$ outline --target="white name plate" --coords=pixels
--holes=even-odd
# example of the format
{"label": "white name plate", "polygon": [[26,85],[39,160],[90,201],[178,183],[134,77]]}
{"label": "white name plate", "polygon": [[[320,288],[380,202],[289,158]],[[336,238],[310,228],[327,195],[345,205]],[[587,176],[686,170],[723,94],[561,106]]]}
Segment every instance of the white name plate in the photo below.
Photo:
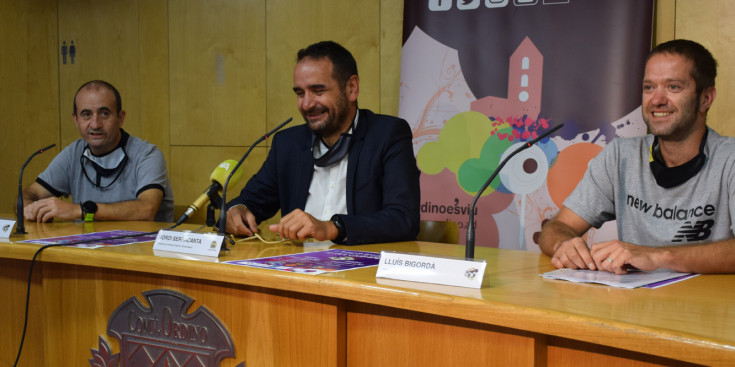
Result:
{"label": "white name plate", "polygon": [[0,238],[9,238],[14,227],[15,222],[14,220],[0,219]]}
{"label": "white name plate", "polygon": [[387,251],[382,250],[376,277],[420,282],[456,286],[475,288],[481,287],[486,265],[486,261],[467,260]]}
{"label": "white name plate", "polygon": [[219,256],[220,250],[225,236],[212,233],[201,233],[160,230],[154,243],[153,250],[157,250],[205,256]]}

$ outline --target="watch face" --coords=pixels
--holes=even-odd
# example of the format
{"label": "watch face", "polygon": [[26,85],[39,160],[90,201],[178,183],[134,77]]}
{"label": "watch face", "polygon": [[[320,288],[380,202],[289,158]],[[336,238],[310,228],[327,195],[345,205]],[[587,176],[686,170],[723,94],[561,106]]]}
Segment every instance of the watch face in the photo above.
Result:
{"label": "watch face", "polygon": [[97,205],[95,202],[91,201],[87,201],[83,203],[83,205],[84,211],[88,213],[95,213],[97,210]]}

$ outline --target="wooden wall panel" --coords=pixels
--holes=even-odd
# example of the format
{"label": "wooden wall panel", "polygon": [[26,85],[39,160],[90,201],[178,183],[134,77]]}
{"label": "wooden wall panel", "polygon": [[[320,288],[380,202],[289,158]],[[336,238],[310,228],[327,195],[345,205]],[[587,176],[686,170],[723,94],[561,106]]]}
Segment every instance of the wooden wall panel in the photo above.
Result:
{"label": "wooden wall panel", "polygon": [[[190,147],[171,146],[172,158],[169,162],[169,174],[172,184],[177,206],[189,206],[210,184],[209,178],[213,170],[224,160],[231,159],[237,161],[248,149],[243,147]],[[258,171],[267,153],[265,145],[254,148],[242,166],[244,174],[242,180],[239,184],[230,186],[227,195],[228,201],[238,195],[248,179]],[[203,223],[206,218],[202,213],[197,213],[197,220],[191,223]],[[178,219],[179,211],[176,219]]]}
{"label": "wooden wall panel", "polygon": [[350,1],[312,0],[301,2],[286,0],[268,0],[266,12],[268,18],[266,34],[267,44],[267,71],[268,95],[267,104],[270,128],[289,116],[293,116],[296,123],[304,123],[296,107],[296,98],[293,92],[293,70],[298,50],[318,41],[331,40],[338,42],[351,51],[357,62],[360,83],[359,106],[377,112],[380,107],[380,3],[373,0]]}
{"label": "wooden wall panel", "polygon": [[169,75],[168,70],[169,62],[168,0],[146,0],[139,3],[140,51],[140,137],[158,146],[169,164],[171,161],[169,129],[170,125],[169,110],[170,112]]}
{"label": "wooden wall panel", "polygon": [[574,340],[550,337],[547,352],[547,367],[584,366],[629,367],[662,367],[666,366],[689,367],[698,367],[699,365],[652,355],[583,342]]}
{"label": "wooden wall panel", "polygon": [[120,91],[122,102],[122,107],[127,113],[123,126],[126,131],[133,135],[139,136],[141,131],[139,50],[138,7],[137,1],[58,0],[59,22],[59,48],[64,41],[68,47],[73,40],[77,50],[73,65],[69,56],[65,65],[59,57],[59,76],[61,141],[64,146],[79,138],[79,133],[72,119],[74,94],[82,84],[92,79],[101,79],[111,83]]}
{"label": "wooden wall panel", "polygon": [[675,30],[676,6],[676,0],[657,0],[655,3],[654,26],[654,37],[653,44],[655,45],[670,40],[674,38]]}
{"label": "wooden wall panel", "polygon": [[347,354],[351,366],[535,366],[536,338],[530,333],[427,314],[359,303],[349,305],[347,317]]}
{"label": "wooden wall panel", "polygon": [[[54,143],[59,144],[58,71],[56,0],[21,1],[9,0],[0,0],[0,44],[2,48],[0,55],[0,133],[2,140],[0,147],[0,213],[14,213],[18,186],[18,176],[21,166],[32,153],[41,148]],[[49,152],[35,158],[27,167],[24,174],[24,185],[35,179],[57,153],[59,148],[55,148]]]}
{"label": "wooden wall panel", "polygon": [[244,361],[247,366],[335,366],[345,357],[338,349],[342,346],[337,338],[344,326],[337,301],[323,297],[185,278],[63,264],[44,264],[44,295],[47,300],[65,300],[53,302],[35,303],[45,310],[47,337],[44,355],[49,365],[83,365],[91,356],[91,349],[99,349],[98,341],[100,336],[106,340],[115,353],[119,353],[119,342],[107,334],[107,324],[113,310],[132,296],[137,296],[143,305],[148,306],[141,293],[145,291],[164,288],[176,291],[195,299],[187,313],[192,313],[202,306],[207,307],[227,328],[233,340],[236,356],[222,360],[221,367],[232,367]]}
{"label": "wooden wall panel", "polygon": [[170,116],[172,123],[170,131],[172,145],[227,146],[247,146],[252,141],[243,138],[255,132],[264,133],[266,120],[265,111],[266,96],[265,69],[265,0],[234,1],[220,0],[216,1],[189,0],[169,2],[170,48],[169,70],[171,107]]}
{"label": "wooden wall panel", "polygon": [[[31,261],[12,261],[8,259],[0,259],[0,292],[4,300],[0,303],[0,315],[4,315],[0,320],[0,326],[4,331],[0,336],[0,361],[6,361],[9,367],[11,361],[15,361],[20,345],[24,321],[22,317],[10,317],[6,315],[23,315],[25,308],[25,303],[28,286],[28,273]],[[42,276],[38,268],[42,266],[38,262],[32,278],[31,299],[28,317],[29,322],[26,337],[19,363],[22,366],[44,366],[43,344],[31,342],[43,339],[43,326],[45,322],[42,301],[43,297],[40,287]]]}
{"label": "wooden wall panel", "polygon": [[678,0],[676,4],[676,38],[691,39],[701,43],[711,51],[718,62],[718,75],[716,81],[717,96],[708,116],[708,125],[722,135],[735,136],[735,125],[732,121],[732,117],[735,113],[735,105],[731,102],[735,94],[735,69],[731,61],[735,56],[735,24],[731,21],[735,16],[735,3],[729,0],[715,0],[707,2],[707,6],[703,6],[703,3],[695,0]]}
{"label": "wooden wall panel", "polygon": [[400,89],[400,78],[403,23],[403,1],[381,0],[380,17],[380,112],[382,113],[396,116],[398,113]]}

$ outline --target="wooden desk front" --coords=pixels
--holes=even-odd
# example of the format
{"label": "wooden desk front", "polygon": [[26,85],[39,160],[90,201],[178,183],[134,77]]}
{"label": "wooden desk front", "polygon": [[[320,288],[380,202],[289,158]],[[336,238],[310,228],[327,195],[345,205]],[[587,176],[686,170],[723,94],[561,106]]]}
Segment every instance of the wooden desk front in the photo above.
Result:
{"label": "wooden desk front", "polygon": [[[700,276],[659,289],[622,289],[541,279],[538,274],[554,269],[546,256],[531,252],[478,248],[475,255],[488,263],[481,290],[375,279],[376,267],[319,275],[306,275],[198,261],[155,256],[150,242],[102,249],[49,248],[40,255],[32,279],[29,326],[20,366],[86,366],[101,336],[117,349],[117,340],[105,334],[110,314],[124,301],[152,289],[171,289],[194,298],[192,310],[205,305],[228,327],[235,345],[235,358],[224,359],[221,366],[283,366],[577,366],[684,365],[695,364],[727,366],[735,363],[735,275]],[[11,237],[9,243],[0,243],[0,310],[3,332],[0,338],[0,365],[13,363],[21,335],[29,261],[40,245],[15,243],[27,239],[120,229],[146,231],[159,229],[163,224],[140,222],[86,224],[62,222],[50,224],[26,223],[28,235]],[[301,244],[266,245],[259,242],[240,242],[218,261],[263,257],[306,251]],[[418,242],[357,246],[349,249],[378,252],[385,249],[398,251],[460,257],[465,253],[462,246]]]}

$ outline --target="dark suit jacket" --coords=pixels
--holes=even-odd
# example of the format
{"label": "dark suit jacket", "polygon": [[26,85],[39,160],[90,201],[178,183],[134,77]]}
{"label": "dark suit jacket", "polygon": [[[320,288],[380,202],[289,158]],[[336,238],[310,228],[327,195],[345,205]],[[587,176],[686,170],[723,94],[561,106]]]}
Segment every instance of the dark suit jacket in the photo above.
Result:
{"label": "dark suit jacket", "polygon": [[[415,240],[419,230],[420,212],[420,195],[419,174],[412,146],[412,133],[406,121],[395,117],[381,115],[362,109],[354,133],[353,141],[349,156],[346,185],[347,214],[341,215],[347,236],[347,244],[373,243]],[[304,210],[314,169],[312,153],[312,132],[306,123],[277,133],[274,137],[272,146],[264,164],[245,186],[239,197],[231,201],[228,205],[244,204],[255,216],[258,223],[275,215],[280,209],[283,216],[296,209]]]}

